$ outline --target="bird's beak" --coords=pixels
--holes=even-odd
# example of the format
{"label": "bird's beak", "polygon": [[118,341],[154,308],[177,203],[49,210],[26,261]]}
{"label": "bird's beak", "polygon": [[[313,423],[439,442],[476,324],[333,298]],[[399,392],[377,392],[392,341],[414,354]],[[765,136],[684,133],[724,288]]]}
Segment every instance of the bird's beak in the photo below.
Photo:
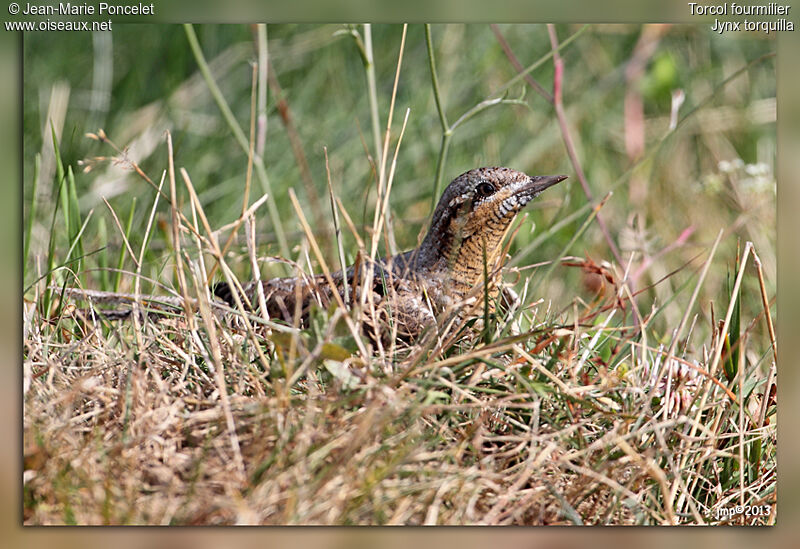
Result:
{"label": "bird's beak", "polygon": [[516,200],[516,204],[519,209],[535,198],[544,190],[566,179],[566,175],[557,175],[555,176],[538,176],[530,177],[529,181],[520,186],[512,193]]}
{"label": "bird's beak", "polygon": [[534,176],[530,178],[530,182],[523,187],[522,192],[529,193],[535,196],[537,195],[546,189],[568,178],[566,175],[556,175],[554,176]]}

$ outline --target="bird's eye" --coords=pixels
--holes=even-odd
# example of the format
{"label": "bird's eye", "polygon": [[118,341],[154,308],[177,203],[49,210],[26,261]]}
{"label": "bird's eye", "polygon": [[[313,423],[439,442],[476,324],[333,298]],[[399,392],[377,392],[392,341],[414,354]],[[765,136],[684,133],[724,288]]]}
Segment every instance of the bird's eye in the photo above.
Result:
{"label": "bird's eye", "polygon": [[483,196],[487,196],[493,194],[495,190],[494,186],[488,182],[484,181],[479,183],[476,189],[478,195]]}

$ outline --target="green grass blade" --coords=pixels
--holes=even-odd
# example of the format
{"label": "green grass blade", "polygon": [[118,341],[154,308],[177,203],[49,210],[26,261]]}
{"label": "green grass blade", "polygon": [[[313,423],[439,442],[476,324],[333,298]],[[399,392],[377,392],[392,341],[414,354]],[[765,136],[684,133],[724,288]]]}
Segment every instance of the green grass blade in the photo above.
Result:
{"label": "green grass blade", "polygon": [[65,171],[61,157],[57,137],[54,128],[51,123],[51,132],[56,164],[56,178],[54,182],[56,193],[60,197],[61,207],[64,219],[66,234],[70,234],[70,210],[68,202],[68,192],[62,188],[66,185]]}
{"label": "green grass blade", "polygon": [[[123,243],[120,248],[116,269],[114,283],[114,291],[119,293],[119,288],[121,283],[122,269],[125,257],[126,247]],[[131,229],[136,206],[136,199],[134,196],[131,205],[125,228],[125,239],[130,240]]]}
{"label": "green grass blade", "polygon": [[[111,285],[109,271],[109,262],[107,246],[103,245],[98,256],[98,265],[100,269],[99,275],[100,277],[100,286],[102,290],[107,291],[110,289]],[[104,218],[101,215],[98,222],[98,237],[100,243],[108,243],[108,233],[106,223]]]}
{"label": "green grass blade", "polygon": [[[68,166],[66,174],[67,191],[68,191],[67,201],[69,212],[69,237],[71,252],[73,248],[79,258],[84,255],[84,249],[82,241],[82,236],[85,226],[85,221],[82,221],[80,213],[74,174],[71,166]],[[82,259],[75,265],[75,273],[81,276],[83,264]],[[71,258],[71,253],[67,255],[67,260]]]}
{"label": "green grass blade", "polygon": [[552,262],[542,276],[537,277],[536,281],[530,291],[530,295],[536,295],[536,291],[543,280],[548,279],[556,267],[560,264],[560,260],[567,255],[569,250],[592,222],[604,204],[610,197],[612,193],[609,193],[596,205],[592,209],[589,215],[567,244],[558,255],[557,259]]}

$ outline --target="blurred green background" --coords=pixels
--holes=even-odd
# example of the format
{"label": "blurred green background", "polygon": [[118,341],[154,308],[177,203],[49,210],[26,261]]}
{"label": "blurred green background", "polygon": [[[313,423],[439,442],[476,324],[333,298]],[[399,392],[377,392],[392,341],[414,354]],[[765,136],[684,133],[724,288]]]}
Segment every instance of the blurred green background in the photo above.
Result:
{"label": "blurred green background", "polygon": [[[769,291],[775,295],[775,230],[776,86],[774,58],[761,58],[776,48],[764,34],[714,34],[706,26],[566,25],[555,26],[561,43],[578,31],[582,33],[561,51],[564,64],[563,102],[577,154],[595,200],[614,190],[614,194],[600,213],[636,280],[637,289],[653,283],[700,254],[692,265],[638,299],[645,314],[653,303],[666,306],[658,330],[667,338],[681,317],[701,263],[720,228],[726,233],[698,303],[706,314],[711,300],[719,311],[727,307],[726,279],[733,266],[738,239],[753,241],[764,264]],[[24,212],[36,205],[24,287],[42,274],[57,191],[50,125],[59,137],[62,161],[74,170],[82,222],[92,212],[83,236],[85,285],[105,289],[123,241],[102,198],[106,198],[124,225],[136,197],[131,245],[138,253],[154,196],[154,190],[117,160],[90,160],[116,155],[109,146],[84,136],[100,128],[157,183],[167,164],[165,129],[173,134],[176,165],[186,167],[214,228],[233,221],[240,213],[248,158],[215,104],[181,25],[115,25],[113,33],[35,33],[24,37]],[[327,146],[334,189],[360,230],[371,225],[376,194],[374,173],[367,152],[376,157],[366,73],[353,32],[365,39],[363,25],[268,25],[268,52],[274,81],[268,92],[264,163],[293,259],[299,259],[302,234],[287,192],[294,187],[331,264],[337,266],[323,150]],[[504,165],[533,174],[567,173],[569,181],[545,193],[529,211],[510,250],[517,266],[555,259],[586,219],[586,198],[565,147],[552,105],[521,80],[505,92],[506,103],[485,109],[454,130],[443,172],[444,182],[476,166]],[[413,248],[431,213],[442,132],[433,93],[424,25],[409,25],[400,75],[389,150],[392,155],[406,108],[411,112],[400,149],[390,203],[399,250]],[[450,124],[482,101],[490,98],[517,74],[491,26],[484,24],[431,26],[431,34],[444,110]],[[197,38],[223,95],[246,136],[249,128],[252,78],[257,43],[254,25],[196,25]],[[386,124],[403,26],[375,25],[371,27],[381,137]],[[498,25],[497,30],[524,67],[533,64],[552,50],[545,25]],[[539,289],[560,311],[576,298],[593,299],[593,284],[578,268],[558,267]],[[169,285],[167,209],[162,200],[142,272]],[[614,262],[609,246],[595,222],[568,251],[573,255]],[[258,212],[258,239],[262,256],[281,254],[266,207]],[[750,319],[761,310],[756,277],[745,277],[743,314]],[[552,94],[554,64],[548,59],[530,75]],[[244,244],[234,246],[230,257],[241,277],[248,277]],[[67,230],[54,232],[61,259],[70,245]],[[674,93],[686,97],[676,112],[680,125],[670,132]],[[354,260],[356,242],[344,229],[347,262]],[[32,194],[36,154],[42,159],[34,198]],[[254,175],[250,203],[264,191]],[[571,219],[546,238],[535,239],[563,219]],[[283,275],[280,265],[264,267],[266,276]],[[188,217],[188,196],[179,179],[181,202]],[[309,168],[304,174],[295,149],[300,148]],[[93,170],[82,174],[81,160],[89,160]],[[129,290],[132,279],[123,277],[121,290]]]}

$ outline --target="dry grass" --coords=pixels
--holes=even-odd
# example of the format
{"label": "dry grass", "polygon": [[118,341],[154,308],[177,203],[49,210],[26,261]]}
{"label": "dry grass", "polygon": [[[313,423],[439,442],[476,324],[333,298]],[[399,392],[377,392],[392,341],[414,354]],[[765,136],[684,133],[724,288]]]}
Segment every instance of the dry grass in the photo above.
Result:
{"label": "dry grass", "polygon": [[[427,353],[414,367],[415,353],[388,368],[373,356],[348,356],[332,329],[318,342],[311,333],[285,339],[262,332],[255,337],[270,358],[269,371],[262,368],[234,313],[213,317],[216,341],[198,318],[195,332],[180,313],[172,319],[145,319],[137,334],[132,322],[78,321],[65,315],[55,323],[31,322],[26,342],[25,447],[25,506],[27,523],[131,524],[413,524],[712,523],[718,506],[775,504],[774,417],[760,424],[757,407],[749,410],[741,433],[734,399],[689,364],[671,359],[669,376],[676,405],[669,409],[664,403],[647,413],[654,372],[665,363],[659,350],[631,346],[624,329],[556,328],[536,320],[534,330],[486,345],[469,340],[438,353]],[[747,481],[740,485],[735,471],[740,443],[751,452],[755,442],[763,444],[763,459],[745,462]],[[230,432],[215,373],[222,367],[235,431]],[[595,336],[611,341],[612,357],[603,362]],[[711,391],[702,408],[685,404],[704,391]],[[285,384],[292,371],[306,367],[306,374],[292,386]],[[755,384],[763,381],[752,371],[744,383]],[[749,525],[775,520],[762,517],[745,520]],[[221,362],[207,359],[217,346]],[[245,474],[236,466],[240,453]],[[526,314],[541,316],[538,307]]]}

